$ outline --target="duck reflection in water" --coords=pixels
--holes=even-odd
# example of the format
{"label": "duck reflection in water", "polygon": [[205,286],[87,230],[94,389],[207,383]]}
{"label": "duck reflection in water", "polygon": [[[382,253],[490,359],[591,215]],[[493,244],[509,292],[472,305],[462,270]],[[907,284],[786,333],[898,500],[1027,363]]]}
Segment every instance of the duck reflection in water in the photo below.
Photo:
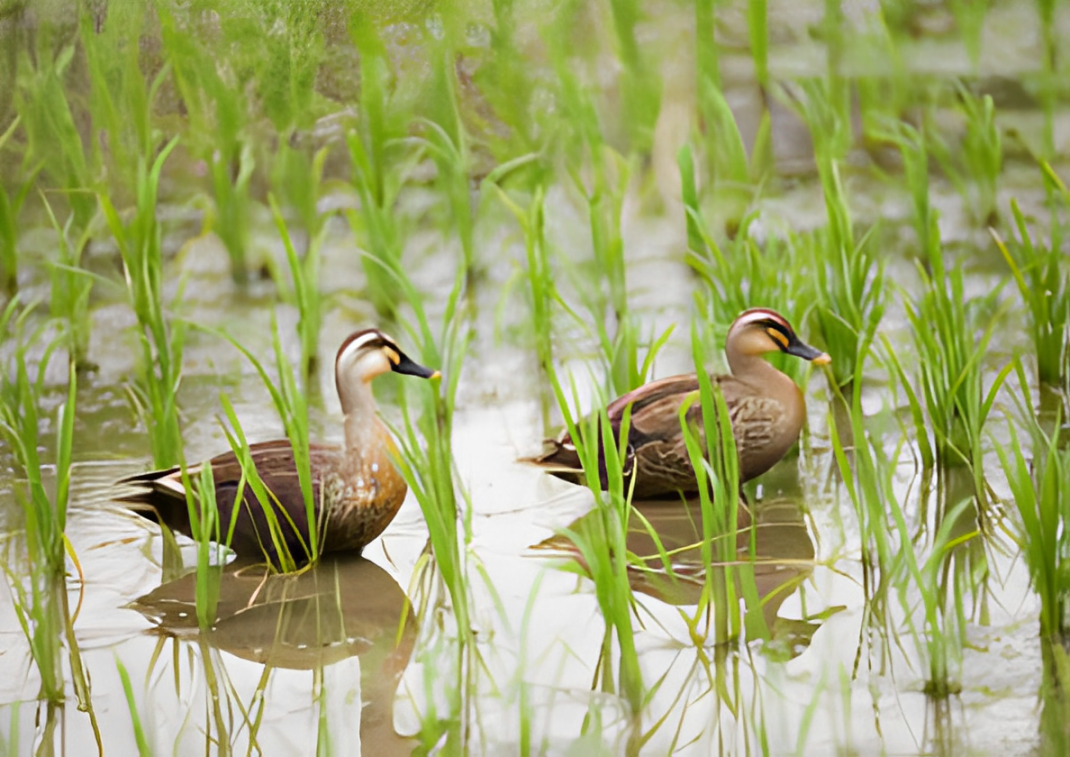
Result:
{"label": "duck reflection in water", "polygon": [[272,574],[264,567],[218,568],[219,596],[214,623],[204,632],[198,626],[196,610],[196,573],[164,584],[131,605],[156,624],[155,632],[168,637],[206,642],[221,651],[274,668],[316,670],[360,654],[360,675],[362,704],[360,734],[363,755],[409,755],[416,743],[395,733],[393,707],[396,691],[413,649],[416,633],[408,598],[394,579],[375,563],[356,555],[328,558],[298,574]]}
{"label": "duck reflection in water", "polygon": [[[747,506],[744,500],[740,501],[736,534],[737,563],[753,563],[755,585],[761,602],[761,612],[771,637],[770,651],[778,656],[793,658],[804,652],[821,623],[810,619],[792,620],[779,617],[777,613],[784,602],[813,571],[815,548],[803,518],[796,473],[791,470],[791,481],[781,482],[775,469],[767,479],[772,483],[794,484],[794,491]],[[626,544],[629,552],[628,576],[633,591],[648,595],[671,605],[684,606],[698,604],[705,580],[702,552],[703,531],[700,500],[695,497],[682,501],[637,501],[632,504],[641,516],[630,518]],[[588,570],[578,546],[563,532],[535,545],[534,549],[566,555]],[[569,532],[586,533],[598,514],[592,510],[567,527]],[[717,562],[717,551],[723,537],[715,534],[713,540],[714,570],[724,570],[724,565]],[[670,559],[668,569],[659,551],[657,540]]]}

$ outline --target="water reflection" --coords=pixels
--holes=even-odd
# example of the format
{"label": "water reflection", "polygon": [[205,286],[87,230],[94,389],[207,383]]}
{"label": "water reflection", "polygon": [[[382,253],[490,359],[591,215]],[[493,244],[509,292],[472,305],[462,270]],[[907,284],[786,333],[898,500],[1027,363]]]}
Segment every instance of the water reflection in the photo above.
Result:
{"label": "water reflection", "polygon": [[[786,659],[795,657],[807,648],[820,623],[780,618],[778,612],[784,602],[813,570],[815,547],[803,518],[803,511],[796,496],[778,495],[750,507],[740,506],[736,538],[736,552],[740,563],[752,565],[763,619],[772,640],[769,650]],[[640,517],[631,517],[626,544],[632,557],[627,568],[632,590],[672,605],[685,606],[698,604],[706,577],[702,554],[702,517],[699,499],[690,499],[684,502],[644,501],[633,503]],[[564,553],[583,563],[576,547],[563,532],[537,545],[535,549]],[[598,516],[592,511],[570,524],[568,531],[583,533],[587,520]],[[668,568],[658,546],[669,556]],[[749,628],[753,619],[747,618]]]}
{"label": "water reflection", "polygon": [[[164,584],[131,605],[157,624],[157,631],[164,636],[190,640],[272,668],[319,671],[346,658],[361,655],[360,684],[361,699],[360,740],[363,755],[410,755],[414,743],[397,735],[393,725],[393,702],[398,684],[412,652],[416,633],[415,624],[404,620],[412,615],[408,599],[395,580],[378,565],[361,557],[347,556],[328,559],[298,574],[272,575],[263,567],[226,568],[219,573],[219,596],[214,625],[202,632],[198,626],[196,611],[196,574],[189,574]],[[210,655],[201,655],[207,666]]]}

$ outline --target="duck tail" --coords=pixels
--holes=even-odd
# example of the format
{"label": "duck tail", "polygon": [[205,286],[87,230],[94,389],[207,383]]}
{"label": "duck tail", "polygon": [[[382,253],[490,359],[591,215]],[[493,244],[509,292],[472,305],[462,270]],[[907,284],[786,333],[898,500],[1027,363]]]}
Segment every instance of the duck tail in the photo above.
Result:
{"label": "duck tail", "polygon": [[528,457],[519,458],[519,462],[535,466],[557,477],[575,484],[583,484],[583,470],[581,461],[574,445],[567,439],[545,439],[543,445],[543,449],[539,454]]}

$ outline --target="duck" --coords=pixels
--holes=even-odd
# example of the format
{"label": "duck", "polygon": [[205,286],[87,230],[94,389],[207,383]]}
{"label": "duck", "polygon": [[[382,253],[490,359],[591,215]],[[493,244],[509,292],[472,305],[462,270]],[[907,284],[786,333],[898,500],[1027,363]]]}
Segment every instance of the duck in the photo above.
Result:
{"label": "duck", "polygon": [[[375,377],[390,372],[427,379],[440,378],[440,373],[412,361],[392,338],[376,328],[355,331],[342,342],[335,359],[335,383],[344,416],[344,445],[312,442],[309,447],[315,520],[321,529],[320,552],[360,553],[394,518],[407,494],[407,484],[393,462],[398,450],[389,431],[378,415],[370,383]],[[221,528],[225,534],[233,516],[236,520],[229,548],[243,561],[266,559],[277,566],[281,560],[270,534],[263,505],[247,484],[238,502],[242,471],[240,460],[232,450],[187,468],[190,480],[195,482],[206,463],[211,465]],[[247,449],[264,485],[277,501],[276,514],[290,556],[300,564],[308,560],[309,525],[291,441],[284,439],[251,444]],[[129,475],[116,483],[129,489],[116,499],[136,513],[192,538],[190,515],[180,467]]]}
{"label": "duck", "polygon": [[[724,347],[730,374],[710,376],[722,391],[730,416],[739,459],[740,483],[756,478],[776,464],[797,441],[806,418],[805,398],[795,382],[763,358],[770,353],[784,353],[822,366],[831,363],[831,356],[803,342],[785,317],[768,308],[750,308],[739,315],[730,326]],[[679,410],[699,389],[698,375],[694,373],[652,381],[614,400],[605,409],[616,439],[626,410],[632,409],[627,444],[622,464],[626,492],[632,486],[635,500],[658,499],[696,492],[698,486],[680,425]],[[556,438],[544,440],[542,453],[525,460],[570,483],[584,484],[583,468],[574,442],[566,429]],[[599,449],[601,488],[607,487],[604,450]],[[687,413],[690,418],[701,422],[701,406],[695,401]]]}

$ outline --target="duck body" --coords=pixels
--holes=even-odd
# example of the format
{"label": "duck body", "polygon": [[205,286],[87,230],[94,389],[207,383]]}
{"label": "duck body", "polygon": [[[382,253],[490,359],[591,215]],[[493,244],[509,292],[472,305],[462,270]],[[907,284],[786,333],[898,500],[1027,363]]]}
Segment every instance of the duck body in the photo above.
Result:
{"label": "duck body", "polygon": [[[407,485],[391,460],[395,452],[394,440],[376,413],[369,383],[374,376],[389,370],[430,379],[438,374],[409,360],[388,337],[373,329],[352,334],[340,348],[336,362],[336,380],[345,418],[346,441],[344,445],[311,443],[309,449],[313,506],[313,526],[321,536],[320,552],[358,552],[381,533],[394,517],[406,497]],[[288,553],[301,563],[310,546],[310,526],[292,446],[288,439],[252,444],[247,450],[272,502],[262,503],[249,485],[241,486],[242,467],[233,450],[188,468],[189,479],[196,480],[205,464],[211,464],[221,532],[224,536],[234,521],[230,547],[241,557],[279,563],[279,554],[271,536],[266,508],[273,508]],[[172,530],[192,537],[189,509],[179,467],[133,475],[118,482],[138,490],[117,498],[145,517],[168,526]]]}
{"label": "duck body", "polygon": [[[739,460],[740,482],[760,476],[782,458],[796,441],[806,418],[805,399],[795,383],[760,356],[778,350],[822,364],[829,362],[828,356],[801,342],[784,318],[770,309],[751,309],[740,315],[730,328],[725,350],[732,374],[711,376],[723,393],[733,429]],[[687,413],[688,420],[696,424],[703,444],[701,405],[692,399],[699,390],[698,374],[688,374],[658,380],[642,386],[611,402],[605,410],[616,439],[619,435],[626,409],[631,408],[627,453],[622,465],[627,481],[634,478],[634,498],[651,499],[696,491],[697,483],[680,424],[679,411],[685,402],[693,402]],[[566,480],[581,484],[584,476],[580,460],[567,430],[560,437],[546,441],[543,453],[529,461]],[[604,454],[600,449],[600,476],[604,488],[607,481]]]}

